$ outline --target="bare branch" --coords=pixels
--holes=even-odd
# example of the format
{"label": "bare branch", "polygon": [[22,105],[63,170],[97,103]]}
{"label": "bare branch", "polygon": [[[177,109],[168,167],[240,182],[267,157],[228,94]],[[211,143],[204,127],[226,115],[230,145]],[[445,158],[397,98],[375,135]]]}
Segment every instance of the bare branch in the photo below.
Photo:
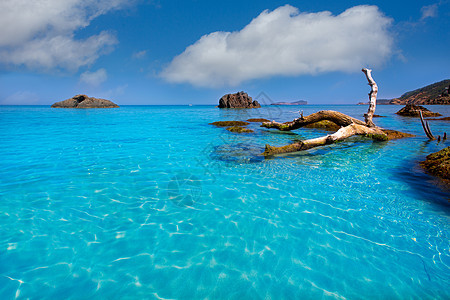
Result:
{"label": "bare branch", "polygon": [[369,108],[367,114],[364,115],[366,124],[369,127],[375,127],[375,125],[372,120],[376,107],[376,101],[378,89],[376,82],[373,79],[371,75],[372,70],[371,69],[363,68],[362,70],[366,76],[370,86],[371,86],[371,90],[369,94]]}
{"label": "bare branch", "polygon": [[435,138],[431,132],[430,128],[429,127],[428,122],[424,121],[423,115],[421,110],[419,110],[419,114],[421,122],[423,128],[425,133],[429,139],[434,140]]}

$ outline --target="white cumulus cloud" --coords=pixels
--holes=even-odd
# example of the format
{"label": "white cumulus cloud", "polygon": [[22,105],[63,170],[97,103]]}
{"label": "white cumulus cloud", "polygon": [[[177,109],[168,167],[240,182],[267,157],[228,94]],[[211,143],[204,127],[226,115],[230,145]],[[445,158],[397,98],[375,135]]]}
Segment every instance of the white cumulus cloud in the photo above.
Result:
{"label": "white cumulus cloud", "polygon": [[80,75],[80,82],[82,82],[92,86],[99,86],[99,85],[107,80],[107,73],[105,69],[102,68],[94,72],[92,72],[86,71]]}
{"label": "white cumulus cloud", "polygon": [[208,87],[235,86],[246,80],[276,76],[292,76],[336,71],[355,72],[366,66],[372,67],[380,65],[390,57],[393,51],[393,39],[388,30],[392,20],[379,11],[378,7],[365,5],[353,7],[336,16],[327,11],[315,13],[300,13],[298,9],[289,5],[285,5],[272,11],[265,10],[240,31],[234,32],[215,32],[205,35],[179,55],[161,72],[160,76],[170,82],[179,83],[189,83],[196,86]]}
{"label": "white cumulus cloud", "polygon": [[50,69],[57,68],[76,70],[80,67],[92,63],[101,55],[110,50],[117,41],[114,35],[108,32],[104,31],[84,39],[75,38],[75,32],[89,25],[93,19],[112,10],[123,8],[130,1],[122,0],[39,0],[0,0],[0,64],[15,65],[23,65],[30,68]]}

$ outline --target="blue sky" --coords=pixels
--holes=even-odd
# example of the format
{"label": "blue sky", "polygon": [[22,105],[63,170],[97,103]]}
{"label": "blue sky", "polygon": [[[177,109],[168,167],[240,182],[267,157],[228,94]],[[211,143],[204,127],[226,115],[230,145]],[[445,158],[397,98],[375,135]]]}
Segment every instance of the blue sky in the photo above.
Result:
{"label": "blue sky", "polygon": [[36,104],[47,105],[80,94],[109,99],[121,105],[139,105],[216,104],[222,95],[243,90],[255,98],[263,91],[268,97],[267,101],[287,101],[306,100],[311,104],[351,104],[367,100],[368,86],[361,67],[373,68],[373,76],[379,86],[379,98],[395,98],[406,92],[450,77],[450,1],[360,1],[220,1],[76,0],[1,0],[0,5],[0,104],[9,105]]}

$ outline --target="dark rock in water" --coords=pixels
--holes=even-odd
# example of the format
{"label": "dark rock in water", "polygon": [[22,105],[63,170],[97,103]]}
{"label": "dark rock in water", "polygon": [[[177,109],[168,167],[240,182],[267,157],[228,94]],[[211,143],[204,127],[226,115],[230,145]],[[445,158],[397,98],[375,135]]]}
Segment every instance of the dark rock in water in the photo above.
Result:
{"label": "dark rock in water", "polygon": [[397,114],[402,116],[415,117],[420,117],[419,111],[422,111],[423,116],[426,117],[430,117],[441,116],[441,114],[432,112],[430,111],[426,108],[419,105],[407,104],[407,105],[396,113]]}
{"label": "dark rock in water", "polygon": [[250,124],[250,123],[242,121],[216,121],[218,122],[209,123],[210,125],[214,125],[220,127],[238,126],[245,126]]}
{"label": "dark rock in water", "polygon": [[444,179],[450,180],[450,146],[449,146],[435,153],[433,153],[427,156],[425,161],[421,162],[422,167],[423,167],[431,174]]}
{"label": "dark rock in water", "polygon": [[248,94],[242,91],[237,93],[224,95],[219,101],[219,103],[218,107],[221,108],[259,108],[261,107],[259,103],[255,100],[252,100],[252,98],[248,96]]}
{"label": "dark rock in water", "polygon": [[225,130],[231,131],[229,132],[242,133],[253,133],[254,131],[250,129],[240,126],[231,126],[233,127],[229,127]]}
{"label": "dark rock in water", "polygon": [[269,122],[271,121],[263,118],[254,118],[252,119],[248,119],[247,122]]}
{"label": "dark rock in water", "polygon": [[100,99],[89,97],[85,95],[77,95],[73,97],[73,98],[58,102],[55,103],[50,107],[55,108],[115,108],[119,107],[119,106],[111,101],[103,99]]}
{"label": "dark rock in water", "polygon": [[258,163],[266,159],[260,154],[265,150],[260,146],[246,143],[239,143],[237,144],[226,144],[215,147],[210,156],[213,160],[223,161],[227,163]]}

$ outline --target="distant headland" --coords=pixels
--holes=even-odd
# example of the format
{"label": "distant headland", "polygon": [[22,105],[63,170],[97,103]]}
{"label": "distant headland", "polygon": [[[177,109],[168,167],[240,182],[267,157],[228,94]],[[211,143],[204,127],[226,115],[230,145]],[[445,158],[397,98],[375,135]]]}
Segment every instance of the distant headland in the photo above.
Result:
{"label": "distant headland", "polygon": [[273,103],[270,105],[307,105],[307,101],[303,100],[297,100],[299,101],[291,102],[279,102]]}

